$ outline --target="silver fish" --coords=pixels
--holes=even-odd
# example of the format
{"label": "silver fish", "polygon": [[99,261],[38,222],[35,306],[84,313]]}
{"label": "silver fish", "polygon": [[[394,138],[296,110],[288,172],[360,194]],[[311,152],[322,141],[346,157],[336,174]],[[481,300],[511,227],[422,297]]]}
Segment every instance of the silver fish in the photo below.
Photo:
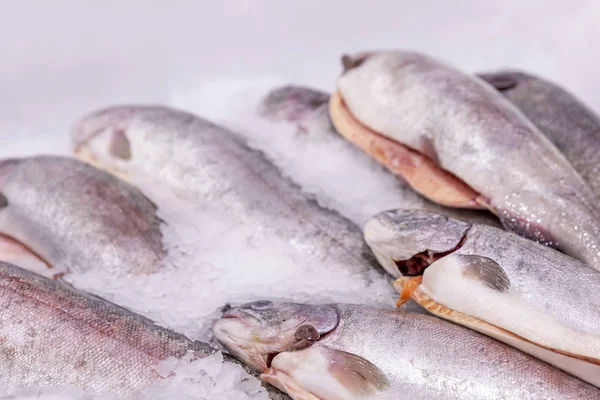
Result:
{"label": "silver fish", "polygon": [[[528,238],[554,246],[596,268],[600,268],[600,213],[597,198],[586,183],[554,145],[513,105],[492,87],[484,81],[439,62],[425,55],[408,51],[389,51],[346,59],[348,68],[338,81],[338,91],[329,104],[332,119],[340,132],[377,158],[387,166],[400,165],[413,186],[424,195],[442,204],[468,208],[484,207],[497,214],[505,228]],[[449,187],[453,193],[439,192],[442,187]],[[431,184],[425,178],[431,175],[437,176]],[[388,155],[379,159],[381,151]]]}
{"label": "silver fish", "polygon": [[522,111],[526,117],[530,120],[549,138],[579,173],[598,196],[600,195],[600,117],[565,89],[551,82],[536,76],[520,71],[505,70],[491,73],[483,73],[478,76],[500,90],[502,94]]}
{"label": "silver fish", "polygon": [[[161,379],[155,369],[159,362],[170,357],[181,357],[193,351],[193,358],[201,358],[213,354],[216,350],[203,342],[193,342],[184,336],[158,326],[148,319],[94,296],[77,291],[63,283],[49,279],[0,261],[0,395],[10,394],[14,390],[32,385],[43,387],[68,385],[75,386],[95,394],[108,391],[122,398]],[[288,397],[270,388],[273,399],[284,399]],[[229,356],[224,356],[227,362],[240,363]]]}
{"label": "silver fish", "polygon": [[[331,96],[324,92],[301,86],[287,85],[269,91],[264,97],[258,107],[258,113],[264,118],[274,122],[286,122],[294,124],[299,132],[298,136],[304,140],[308,136],[312,142],[327,141],[344,141],[343,137],[339,135],[332,123],[329,115],[328,104]],[[500,225],[497,219],[489,212],[445,207],[430,201],[419,195],[405,183],[398,191],[401,195],[397,200],[396,208],[425,209],[445,214],[452,217],[499,227]],[[347,170],[350,174],[355,165],[347,165]]]}
{"label": "silver fish", "polygon": [[594,399],[600,396],[598,389],[483,335],[430,316],[348,304],[306,305],[294,303],[274,304],[268,301],[259,301],[229,310],[213,327],[216,338],[235,355],[263,373],[262,379],[284,390],[295,400],[414,399],[440,400],[457,399]]}
{"label": "silver fish", "polygon": [[113,107],[93,113],[80,121],[74,131],[76,154],[109,170],[125,175],[138,172],[186,197],[192,198],[196,205],[228,214],[240,224],[273,233],[292,244],[298,255],[321,265],[364,276],[368,282],[384,279],[379,266],[364,242],[361,230],[349,221],[337,214],[319,207],[314,200],[308,199],[295,184],[286,179],[261,153],[249,149],[237,136],[223,128],[193,115],[165,107],[131,106],[127,107]]}
{"label": "silver fish", "polygon": [[395,210],[383,212],[377,215],[365,225],[365,238],[385,268],[394,275],[400,276],[407,264],[415,263],[424,271],[423,276],[414,278],[402,277],[395,284],[403,299],[411,298],[433,314],[471,328],[505,342],[571,373],[595,385],[600,387],[600,318],[597,312],[600,308],[600,272],[552,248],[532,242],[515,234],[484,225],[469,223],[426,211]]}
{"label": "silver fish", "polygon": [[116,275],[150,273],[158,268],[164,255],[160,225],[161,221],[156,215],[156,207],[135,188],[104,172],[72,158],[48,156],[38,156],[29,158],[0,160],[0,232],[20,242],[50,265],[64,271],[82,272],[90,268],[97,268]]}

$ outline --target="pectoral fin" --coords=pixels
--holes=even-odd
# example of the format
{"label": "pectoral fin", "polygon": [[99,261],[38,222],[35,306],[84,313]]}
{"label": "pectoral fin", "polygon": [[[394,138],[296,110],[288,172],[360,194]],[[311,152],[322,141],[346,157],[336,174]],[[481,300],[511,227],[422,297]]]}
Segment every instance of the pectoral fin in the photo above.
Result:
{"label": "pectoral fin", "polygon": [[501,292],[510,289],[510,281],[506,273],[498,263],[487,257],[475,255],[470,255],[452,254],[447,256],[449,262],[451,259],[463,267],[463,275],[464,277],[478,281],[491,289]]}
{"label": "pectoral fin", "polygon": [[370,362],[356,355],[342,351],[329,349],[328,358],[332,361],[329,370],[332,376],[350,392],[357,396],[367,396],[386,389],[389,385],[388,379],[379,368]]}
{"label": "pectoral fin", "polygon": [[129,142],[124,132],[119,130],[113,132],[110,144],[109,150],[110,154],[117,158],[124,160],[131,160],[131,147]]}

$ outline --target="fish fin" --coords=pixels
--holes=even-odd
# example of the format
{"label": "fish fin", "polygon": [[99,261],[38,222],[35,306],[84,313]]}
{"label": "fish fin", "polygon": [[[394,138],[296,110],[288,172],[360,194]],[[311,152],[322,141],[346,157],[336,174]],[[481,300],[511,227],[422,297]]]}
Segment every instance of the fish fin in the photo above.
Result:
{"label": "fish fin", "polygon": [[518,82],[518,78],[514,73],[506,72],[498,72],[500,73],[480,74],[476,75],[499,91],[503,91],[511,89],[517,86]]}
{"label": "fish fin", "polygon": [[110,154],[120,159],[125,160],[131,160],[131,147],[128,139],[125,134],[122,130],[115,130],[112,135],[109,150]]}
{"label": "fish fin", "polygon": [[413,297],[414,292],[419,286],[422,282],[423,276],[411,277],[413,278],[405,277],[401,278],[395,281],[393,285],[400,295],[400,299],[396,302],[396,306],[399,307],[404,304]]}
{"label": "fish fin", "polygon": [[375,365],[361,357],[344,351],[328,349],[330,353],[329,356],[331,363],[329,371],[334,378],[338,381],[350,392],[356,395],[366,395],[376,393],[374,392],[385,390],[389,385],[389,381],[381,370]]}
{"label": "fish fin", "polygon": [[355,63],[355,62],[349,55],[345,54],[343,54],[341,58],[341,62],[343,67],[343,71],[345,72],[357,66]]}
{"label": "fish fin", "polygon": [[478,281],[491,289],[501,292],[509,289],[511,284],[509,278],[506,273],[498,263],[490,258],[482,256],[474,255],[453,254],[446,257],[451,257],[463,267],[463,276],[470,279]]}

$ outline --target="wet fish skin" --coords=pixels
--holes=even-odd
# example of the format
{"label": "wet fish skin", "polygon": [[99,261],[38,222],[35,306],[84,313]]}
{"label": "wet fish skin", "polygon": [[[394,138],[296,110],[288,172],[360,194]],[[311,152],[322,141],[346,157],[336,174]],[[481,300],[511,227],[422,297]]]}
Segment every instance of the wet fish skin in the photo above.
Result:
{"label": "wet fish skin", "polygon": [[525,72],[513,70],[505,70],[494,72],[477,74],[480,78],[497,86],[503,95],[512,103],[547,136],[579,173],[593,190],[597,196],[600,196],[600,143],[600,117],[573,95],[561,86],[539,77]]}
{"label": "wet fish skin", "polygon": [[[0,374],[0,394],[8,394],[13,390],[31,385],[44,386],[72,385],[97,394],[103,391],[110,391],[122,398],[160,378],[153,368],[161,361],[170,357],[180,357],[191,351],[194,357],[200,358],[213,354],[216,350],[205,343],[193,341],[182,335],[156,325],[148,319],[97,297],[76,290],[61,282],[52,280],[7,263],[0,262]],[[269,393],[272,400],[285,400],[289,397],[269,386]],[[242,365],[247,372],[257,376],[254,371],[230,356],[224,355],[224,361]]]}
{"label": "wet fish skin", "polygon": [[[333,125],[329,115],[328,106],[330,94],[304,86],[286,85],[271,90],[264,96],[258,107],[258,114],[268,120],[275,122],[287,122],[295,125],[304,138],[305,134],[310,136],[310,140],[317,142],[321,140],[333,140],[344,141]],[[421,209],[421,208],[449,215],[455,218],[486,224],[493,226],[500,227],[498,220],[488,212],[444,207],[428,200],[419,195],[404,183],[403,190],[405,194],[402,198],[398,198],[397,207],[402,208]]]}
{"label": "wet fish skin", "polygon": [[[596,312],[600,307],[600,296],[597,289],[600,284],[600,273],[581,262],[547,246],[536,244],[515,234],[479,224],[469,224],[425,211],[395,210],[380,213],[366,224],[365,238],[380,260],[388,260],[391,266],[423,252],[434,254],[419,283],[417,298],[422,294],[434,301],[437,305],[422,297],[422,307],[436,310],[442,317],[495,337],[598,386],[600,382],[598,378],[600,354],[600,320]],[[440,311],[438,304],[453,312]],[[518,338],[507,336],[501,332],[510,332]],[[477,320],[460,316],[461,313]],[[406,286],[400,290],[404,296]]]}
{"label": "wet fish skin", "polygon": [[[477,255],[490,258],[500,265],[507,274],[511,282],[511,290],[527,294],[528,301],[561,322],[585,333],[596,334],[600,331],[600,318],[594,318],[590,311],[600,309],[600,296],[597,289],[600,285],[600,272],[588,267],[583,263],[558,251],[543,245],[534,243],[515,234],[479,224],[470,224],[426,211],[397,210],[380,213],[367,223],[368,231],[365,235],[368,243],[377,249],[392,249],[406,258],[424,251],[426,249],[439,253],[451,251],[457,255]],[[388,251],[377,250],[382,258],[395,258],[396,256]],[[569,271],[569,277],[565,280],[565,271]]]}
{"label": "wet fish skin", "polygon": [[[319,306],[337,308],[339,321],[335,328],[304,350],[280,352],[273,359],[269,371],[263,375],[263,379],[278,379],[289,384],[294,399],[358,399],[368,395],[370,399],[503,399],[507,398],[536,399],[558,398],[565,399],[593,399],[600,395],[599,390],[503,344],[465,328],[429,316],[357,305],[334,304]],[[253,304],[245,305],[229,312],[234,314],[216,322],[213,329],[216,337],[226,345],[243,338],[250,338],[250,330],[254,336],[253,341],[244,342],[244,346],[264,345],[266,337],[270,338],[282,323],[290,324],[289,304],[276,304],[269,310],[270,315],[259,320],[244,314]],[[288,342],[294,331],[288,328],[280,331],[281,342]],[[366,373],[361,380],[352,379],[357,368]],[[263,347],[261,351],[278,350],[277,344],[273,343],[271,349]],[[298,326],[303,322],[299,318],[292,321]],[[310,365],[305,365],[311,358],[314,362]]]}
{"label": "wet fish skin", "polygon": [[505,228],[529,238],[555,246],[595,268],[600,268],[600,211],[597,205],[597,198],[580,176],[559,151],[518,109],[484,81],[445,65],[423,54],[407,51],[397,51],[372,55],[358,66],[345,72],[338,82],[338,88],[347,106],[356,118],[371,129],[424,154],[436,161],[439,166],[455,175],[481,194],[478,200],[497,213]]}
{"label": "wet fish skin", "polygon": [[191,341],[183,336],[157,326],[147,319],[96,297],[79,292],[60,282],[54,281],[6,263],[0,263],[0,335],[3,339],[0,345],[0,388],[8,393],[16,388],[35,384],[45,386],[74,385],[96,393],[106,390],[111,391],[122,397],[159,378],[153,368],[158,362],[171,356],[181,357],[189,350],[199,357],[207,356],[215,352],[209,346]]}
{"label": "wet fish skin", "polygon": [[[260,152],[249,149],[243,141],[233,133],[204,119],[182,111],[160,106],[116,106],[91,113],[76,124],[73,134],[77,152],[86,149],[105,168],[127,174],[137,171],[171,188],[180,195],[191,199],[200,206],[226,213],[240,223],[270,231],[294,244],[299,254],[323,265],[334,265],[365,277],[369,280],[382,278],[381,269],[365,243],[360,229],[336,213],[322,208],[313,200],[307,198],[298,186],[287,180]],[[127,140],[132,158],[125,160],[111,152],[111,142]]]}
{"label": "wet fish skin", "polygon": [[161,221],[156,215],[156,207],[135,188],[103,171],[71,158],[50,156],[33,157],[0,161],[0,192],[6,200],[4,207],[0,207],[0,232],[24,244],[51,265],[72,272],[83,272],[92,268],[97,268],[116,275],[151,273],[157,269],[165,253],[160,230]]}

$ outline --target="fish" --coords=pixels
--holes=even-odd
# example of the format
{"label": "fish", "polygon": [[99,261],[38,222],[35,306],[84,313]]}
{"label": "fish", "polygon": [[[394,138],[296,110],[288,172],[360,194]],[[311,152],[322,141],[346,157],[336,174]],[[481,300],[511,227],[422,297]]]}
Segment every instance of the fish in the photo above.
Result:
{"label": "fish", "polygon": [[587,183],[597,196],[600,196],[600,129],[600,117],[590,108],[564,88],[550,81],[526,72],[515,70],[502,70],[488,73],[479,73],[478,77],[495,87],[549,138]]}
{"label": "fish", "polygon": [[57,269],[71,273],[82,273],[92,269],[117,276],[148,274],[158,270],[166,253],[163,247],[160,227],[163,222],[156,215],[157,207],[137,189],[105,172],[70,157],[48,156],[26,157],[0,160],[0,233],[22,244],[47,264]]}
{"label": "fish", "polygon": [[446,206],[488,209],[497,215],[505,229],[541,243],[555,247],[596,269],[600,268],[600,212],[595,194],[573,167],[545,135],[520,111],[488,83],[472,75],[465,73],[424,54],[411,51],[390,51],[356,55],[345,58],[346,70],[337,81],[337,90],[330,100],[330,113],[333,123],[341,134],[394,172],[403,176],[416,191],[436,202]]}
{"label": "fish", "polygon": [[353,304],[321,304],[277,303],[264,300],[229,309],[213,326],[215,337],[234,355],[262,373],[261,379],[287,392],[294,400],[415,399],[439,400],[460,399],[594,399],[600,396],[598,389],[506,345],[473,331],[432,316]]}
{"label": "fish", "polygon": [[434,315],[468,327],[502,341],[600,387],[600,318],[597,312],[600,308],[600,272],[561,252],[512,233],[488,226],[458,220],[424,210],[392,210],[379,213],[364,226],[365,239],[385,269],[399,278],[394,284],[401,297],[399,304],[410,298]]}
{"label": "fish", "polygon": [[[171,357],[180,358],[191,353],[191,359],[199,359],[213,354],[218,350],[206,343],[191,340],[182,335],[157,325],[148,319],[93,295],[78,291],[61,281],[56,281],[7,263],[0,262],[0,394],[4,395],[31,385],[38,387],[74,386],[98,395],[108,392],[123,398],[162,379],[155,369],[160,362]],[[283,400],[289,398],[273,388],[269,388],[272,399]],[[223,355],[226,362],[242,365],[239,361],[228,355]],[[243,368],[257,376],[250,368]]]}
{"label": "fish", "polygon": [[271,232],[292,245],[295,253],[308,264],[322,266],[365,279],[366,284],[380,281],[385,285],[383,272],[364,241],[360,228],[336,212],[320,207],[315,200],[307,197],[297,185],[287,178],[260,152],[249,148],[238,135],[207,120],[184,111],[162,106],[113,106],[90,113],[75,124],[73,132],[75,154],[83,160],[88,159],[106,169],[129,177],[138,174],[186,199],[192,199],[197,206],[230,216],[239,226],[247,226],[264,234]]}
{"label": "fish", "polygon": [[[283,122],[295,125],[298,133],[298,140],[309,140],[314,143],[337,141],[341,142],[346,140],[336,131],[329,114],[329,106],[330,94],[309,87],[294,85],[286,85],[274,88],[264,95],[259,104],[257,112],[263,119],[277,123]],[[401,181],[396,191],[400,195],[397,199],[396,208],[425,209],[442,213],[460,219],[487,224],[493,226],[500,227],[498,219],[492,214],[486,211],[473,210],[445,207],[428,200],[417,193],[400,177]],[[343,165],[349,173],[359,167],[356,165]],[[357,152],[356,157],[368,158],[368,156]]]}

